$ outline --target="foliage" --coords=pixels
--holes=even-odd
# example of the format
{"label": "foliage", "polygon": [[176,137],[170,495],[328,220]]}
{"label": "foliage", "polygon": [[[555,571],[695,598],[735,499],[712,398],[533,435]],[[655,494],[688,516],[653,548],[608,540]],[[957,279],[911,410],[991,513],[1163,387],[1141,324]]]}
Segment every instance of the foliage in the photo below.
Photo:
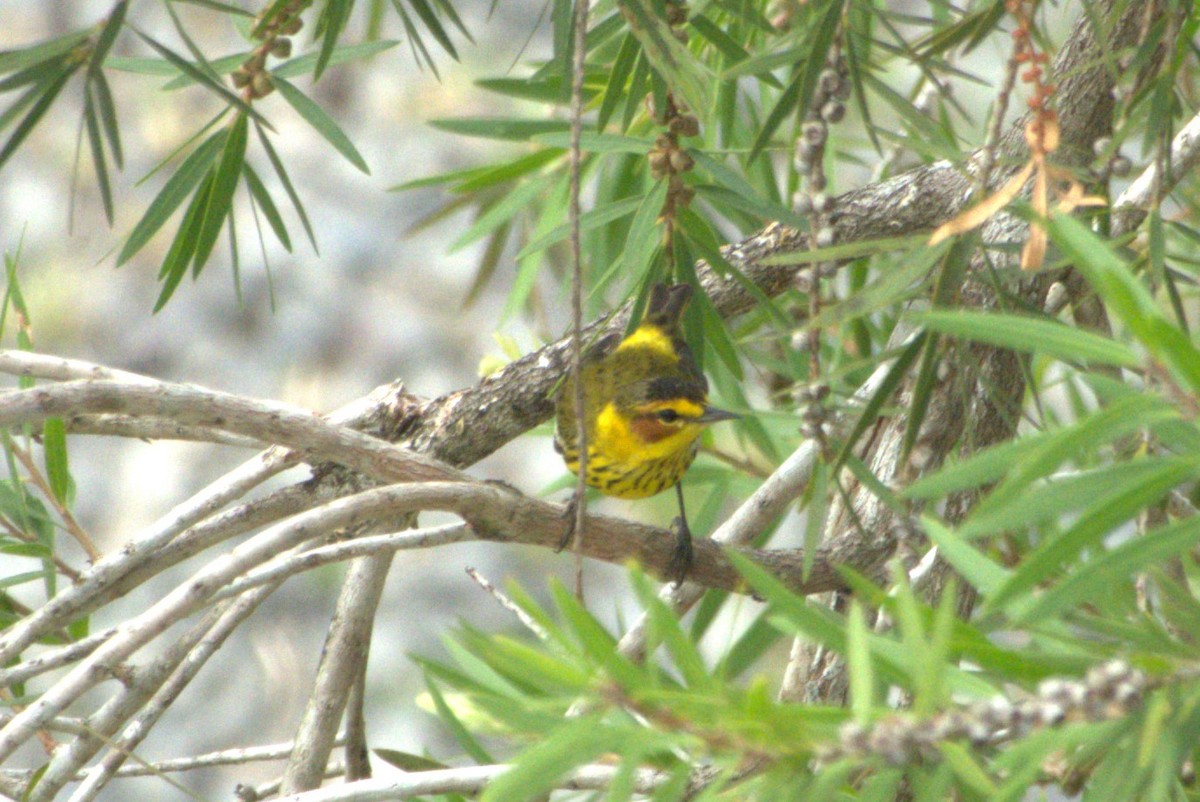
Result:
{"label": "foliage", "polygon": [[[1048,65],[1071,33],[1046,4],[1016,2],[929,3],[924,16],[866,0],[765,3],[625,0],[595,3],[587,30],[582,169],[589,207],[580,220],[587,312],[598,317],[628,301],[636,311],[657,280],[743,288],[754,305],[735,319],[698,292],[686,324],[720,405],[748,413],[730,441],[711,442],[688,480],[700,530],[713,524],[807,439],[818,447],[791,544],[804,542],[802,579],[787,583],[736,551],[729,556],[762,603],[731,641],[713,623],[735,607],[734,594],[711,590],[688,622],[633,568],[629,581],[643,610],[647,660],[637,661],[573,595],[555,585],[549,610],[518,586],[508,590],[537,635],[482,633],[466,622],[446,643],[454,663],[422,658],[430,706],[462,752],[430,758],[381,749],[384,760],[417,773],[451,764],[513,762],[482,794],[487,802],[540,798],[595,763],[612,764],[607,797],[770,799],[1018,799],[1053,784],[1091,799],[1193,800],[1200,719],[1197,482],[1200,478],[1200,348],[1191,329],[1197,308],[1196,180],[1188,173],[1157,173],[1162,195],[1135,201],[1135,231],[1114,207],[1131,159],[1165,171],[1183,110],[1197,107],[1196,11],[1167,3],[1132,45],[1096,56],[1116,95],[1110,127],[1066,148]],[[208,58],[167,2],[179,47],[138,27],[125,0],[89,29],[0,54],[0,93],[18,93],[0,115],[0,172],[77,79],[82,131],[107,220],[113,221],[112,168],[124,164],[118,109],[105,72],[116,69],[167,79],[169,88],[207,91],[216,110],[146,177],[160,185],[114,257],[124,265],[170,229],[155,312],[171,300],[184,279],[223,259],[216,243],[225,235],[235,276],[240,266],[235,208],[241,202],[288,252],[298,223],[315,252],[318,237],[289,173],[287,146],[258,102],[272,91],[357,170],[371,172],[344,126],[299,84],[336,66],[363,71],[396,43],[377,36],[391,14],[420,62],[435,70],[438,50],[455,59],[467,30],[450,0],[269,2],[253,17],[223,2],[195,3],[228,19],[241,48],[229,58]],[[571,2],[550,3],[551,58],[477,84],[503,115],[430,120],[436,132],[509,145],[494,162],[407,182],[394,190],[438,189],[447,197],[429,220],[468,208],[474,218],[449,248],[480,248],[471,298],[504,281],[508,317],[532,313],[566,282]],[[0,485],[1,551],[34,559],[36,568],[0,578],[0,622],[9,627],[27,614],[6,591],[36,581],[50,600],[66,574],[55,538],[74,530],[65,422],[3,435],[10,479]],[[838,193],[972,158],[977,206],[950,206],[929,225],[840,241],[850,216]],[[843,590],[831,608],[794,592],[815,571],[819,545],[855,538],[865,546],[891,538],[887,559],[838,566]],[[813,704],[779,678],[790,641],[839,658]],[[769,221],[797,229],[797,243],[752,261],[729,244],[752,240]],[[12,326],[18,349],[33,350],[13,255],[0,327]],[[1065,5],[1104,37],[1128,5],[1089,1]],[[1014,123],[1019,154],[997,136],[1009,103],[1028,87],[1032,112]],[[38,644],[44,648],[88,636],[86,614]],[[765,264],[793,278],[768,294],[748,268]],[[308,24],[308,53],[291,57],[291,38]],[[111,55],[118,36],[142,48],[136,58]],[[979,53],[989,46],[1011,58],[1005,72]],[[369,35],[348,41],[360,16]]]}

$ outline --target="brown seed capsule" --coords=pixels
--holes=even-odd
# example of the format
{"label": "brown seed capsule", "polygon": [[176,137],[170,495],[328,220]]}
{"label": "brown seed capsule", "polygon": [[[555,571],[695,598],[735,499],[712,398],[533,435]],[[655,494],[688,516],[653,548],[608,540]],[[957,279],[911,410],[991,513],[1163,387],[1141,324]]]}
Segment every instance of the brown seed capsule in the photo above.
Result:
{"label": "brown seed capsule", "polygon": [[688,114],[684,114],[672,118],[669,124],[669,130],[674,133],[680,136],[697,136],[700,131],[699,121],[692,115]]}
{"label": "brown seed capsule", "polygon": [[669,157],[672,170],[677,173],[688,172],[694,165],[694,159],[684,151],[676,149],[671,151]]}
{"label": "brown seed capsule", "polygon": [[236,68],[231,74],[231,79],[234,86],[239,89],[248,86],[252,80],[252,75],[243,68]]}
{"label": "brown seed capsule", "polygon": [[835,93],[840,85],[840,78],[836,71],[827,68],[820,73],[818,83],[821,92],[827,95],[831,95]]}
{"label": "brown seed capsule", "polygon": [[654,150],[649,153],[647,157],[650,171],[652,176],[657,179],[662,177],[667,171],[669,164],[669,158],[666,152],[659,150]]}
{"label": "brown seed capsule", "polygon": [[256,98],[261,98],[271,93],[274,89],[273,82],[269,73],[265,71],[257,72],[253,77],[251,87],[252,94]]}
{"label": "brown seed capsule", "polygon": [[281,33],[288,35],[295,35],[302,29],[303,23],[299,16],[292,16],[285,23],[281,24],[280,29]]}
{"label": "brown seed capsule", "polygon": [[278,58],[289,58],[292,52],[292,43],[290,39],[286,37],[279,37],[273,43],[270,50],[272,55]]}
{"label": "brown seed capsule", "polygon": [[844,104],[836,100],[831,100],[823,105],[820,112],[822,119],[830,123],[838,123],[845,117],[845,108]]}

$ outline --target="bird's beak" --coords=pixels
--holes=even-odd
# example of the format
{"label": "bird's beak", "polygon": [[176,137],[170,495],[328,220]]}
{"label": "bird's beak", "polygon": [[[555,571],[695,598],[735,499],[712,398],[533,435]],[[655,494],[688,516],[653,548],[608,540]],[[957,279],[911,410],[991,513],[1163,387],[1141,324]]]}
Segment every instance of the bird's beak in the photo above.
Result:
{"label": "bird's beak", "polygon": [[710,424],[726,420],[739,419],[741,415],[711,406],[705,406],[703,413],[693,421],[697,423]]}

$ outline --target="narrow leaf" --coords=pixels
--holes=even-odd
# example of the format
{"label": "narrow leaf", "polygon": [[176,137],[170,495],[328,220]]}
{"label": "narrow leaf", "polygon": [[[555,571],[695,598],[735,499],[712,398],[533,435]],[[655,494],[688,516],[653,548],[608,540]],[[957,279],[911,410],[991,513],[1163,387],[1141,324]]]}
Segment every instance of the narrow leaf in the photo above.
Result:
{"label": "narrow leaf", "polygon": [[274,84],[284,98],[312,127],[349,161],[363,173],[369,175],[370,171],[362,157],[349,139],[331,117],[307,96],[286,80],[276,78]]}
{"label": "narrow leaf", "polygon": [[64,506],[68,505],[71,482],[69,470],[65,423],[61,418],[49,418],[43,423],[42,438],[46,476],[51,490],[56,500]]}
{"label": "narrow leaf", "polygon": [[224,142],[221,159],[216,168],[204,211],[203,220],[198,231],[193,262],[193,276],[198,275],[200,270],[207,261],[225,220],[232,212],[232,202],[242,169],[247,141],[248,121],[244,114],[238,114],[229,127],[229,133]]}
{"label": "narrow leaf", "polygon": [[210,136],[187,157],[147,209],[142,218],[132,231],[117,257],[117,266],[124,264],[147,243],[179,206],[206,173],[224,144],[227,130],[220,130]]}

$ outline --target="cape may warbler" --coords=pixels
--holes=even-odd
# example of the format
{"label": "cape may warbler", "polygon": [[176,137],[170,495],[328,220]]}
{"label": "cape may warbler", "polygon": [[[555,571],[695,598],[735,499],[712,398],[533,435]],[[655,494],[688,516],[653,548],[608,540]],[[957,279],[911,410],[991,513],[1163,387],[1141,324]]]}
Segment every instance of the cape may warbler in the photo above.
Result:
{"label": "cape may warbler", "polygon": [[[586,350],[581,364],[587,449],[586,484],[608,495],[628,499],[647,498],[675,485],[681,514],[673,524],[677,541],[668,572],[677,583],[682,582],[692,562],[692,544],[679,481],[696,456],[700,434],[711,423],[738,417],[707,402],[708,384],[680,334],[680,319],[693,290],[683,283],[669,287],[660,284],[652,287],[644,319],[626,339],[606,338]],[[579,454],[574,382],[569,373],[557,396],[555,446],[572,472],[578,474]]]}

